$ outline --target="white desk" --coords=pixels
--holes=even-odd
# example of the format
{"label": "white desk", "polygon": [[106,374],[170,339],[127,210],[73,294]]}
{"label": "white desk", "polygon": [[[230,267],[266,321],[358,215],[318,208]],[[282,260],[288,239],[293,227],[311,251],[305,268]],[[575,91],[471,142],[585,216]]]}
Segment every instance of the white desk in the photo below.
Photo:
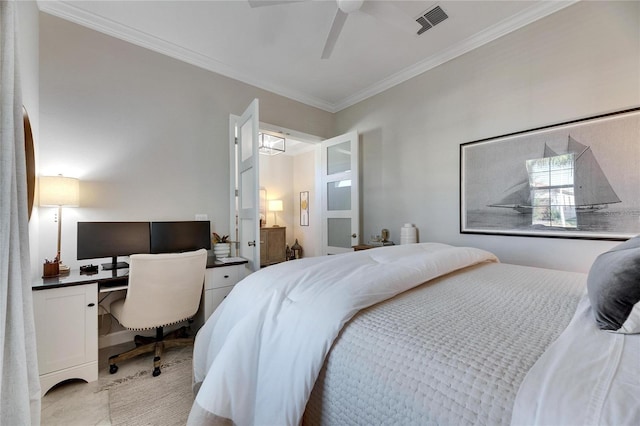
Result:
{"label": "white desk", "polygon": [[[77,271],[72,271],[69,275],[38,280],[32,285],[39,371],[42,391],[42,396],[53,386],[67,379],[80,379],[90,382],[98,379],[98,302],[99,294],[106,296],[112,292],[127,289],[128,269],[121,269],[113,271],[101,271],[95,274],[81,274]],[[200,309],[196,315],[196,324],[202,325],[237,282],[244,278],[247,274],[246,261],[226,264],[218,262],[208,262]],[[127,330],[123,335],[126,341],[132,340]]]}

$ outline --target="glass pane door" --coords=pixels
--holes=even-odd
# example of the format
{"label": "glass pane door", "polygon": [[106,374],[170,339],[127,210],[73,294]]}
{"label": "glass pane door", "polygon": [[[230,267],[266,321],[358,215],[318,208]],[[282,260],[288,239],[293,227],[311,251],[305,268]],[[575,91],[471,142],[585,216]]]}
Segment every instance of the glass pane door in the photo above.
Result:
{"label": "glass pane door", "polygon": [[358,175],[358,136],[356,132],[352,132],[322,142],[322,198],[323,206],[322,210],[323,230],[323,254],[336,254],[351,251],[353,246],[359,244],[359,206]]}

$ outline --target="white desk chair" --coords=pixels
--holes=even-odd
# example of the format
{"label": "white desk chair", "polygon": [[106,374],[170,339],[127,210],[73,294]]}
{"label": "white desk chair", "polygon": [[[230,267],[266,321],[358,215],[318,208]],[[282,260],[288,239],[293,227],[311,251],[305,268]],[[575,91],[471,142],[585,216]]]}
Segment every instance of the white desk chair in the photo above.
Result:
{"label": "white desk chair", "polygon": [[204,280],[207,256],[207,250],[201,249],[194,252],[162,254],[138,254],[130,256],[129,281],[126,297],[115,301],[110,306],[111,313],[125,328],[133,330],[156,329],[156,338],[135,337],[136,348],[124,353],[109,357],[111,375],[118,371],[117,363],[146,353],[155,352],[153,376],[160,375],[161,358],[163,350],[173,347],[193,345],[193,337],[187,337],[185,327],[166,336],[163,335],[163,327],[189,319],[195,315],[199,306]]}

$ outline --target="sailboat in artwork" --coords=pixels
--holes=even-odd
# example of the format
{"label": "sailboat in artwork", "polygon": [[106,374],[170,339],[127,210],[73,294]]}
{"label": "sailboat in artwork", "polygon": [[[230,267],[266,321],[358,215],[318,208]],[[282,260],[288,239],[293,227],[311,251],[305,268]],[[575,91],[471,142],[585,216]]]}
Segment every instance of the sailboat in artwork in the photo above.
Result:
{"label": "sailboat in artwork", "polygon": [[[572,207],[576,213],[597,211],[608,207],[608,205],[621,202],[598,163],[590,147],[583,144],[568,136],[567,154],[557,154],[546,143],[542,159],[527,160],[524,170],[527,176],[506,190],[506,195],[499,201],[489,205],[489,207],[510,208],[520,213],[529,214],[536,208],[540,206],[536,197],[537,192],[551,191],[562,192],[570,195]],[[532,171],[538,163],[543,162],[547,163],[562,164],[562,168],[553,169],[553,165],[548,166],[547,172],[550,177],[545,185],[537,182]],[[572,176],[567,178],[568,173]],[[550,180],[555,178],[556,182]]]}

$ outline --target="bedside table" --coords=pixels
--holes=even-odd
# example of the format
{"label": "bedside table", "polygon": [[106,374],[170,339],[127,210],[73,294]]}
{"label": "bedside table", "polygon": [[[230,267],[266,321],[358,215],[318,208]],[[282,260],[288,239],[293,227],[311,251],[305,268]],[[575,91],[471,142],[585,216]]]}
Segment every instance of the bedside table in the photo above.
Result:
{"label": "bedside table", "polygon": [[368,249],[375,248],[376,246],[365,244],[360,244],[358,245],[352,246],[353,250],[356,251],[366,250]]}
{"label": "bedside table", "polygon": [[353,246],[352,247],[354,251],[366,250],[368,249],[386,246],[390,246],[395,245],[393,241],[386,241],[384,242],[376,242],[368,244],[360,244]]}

